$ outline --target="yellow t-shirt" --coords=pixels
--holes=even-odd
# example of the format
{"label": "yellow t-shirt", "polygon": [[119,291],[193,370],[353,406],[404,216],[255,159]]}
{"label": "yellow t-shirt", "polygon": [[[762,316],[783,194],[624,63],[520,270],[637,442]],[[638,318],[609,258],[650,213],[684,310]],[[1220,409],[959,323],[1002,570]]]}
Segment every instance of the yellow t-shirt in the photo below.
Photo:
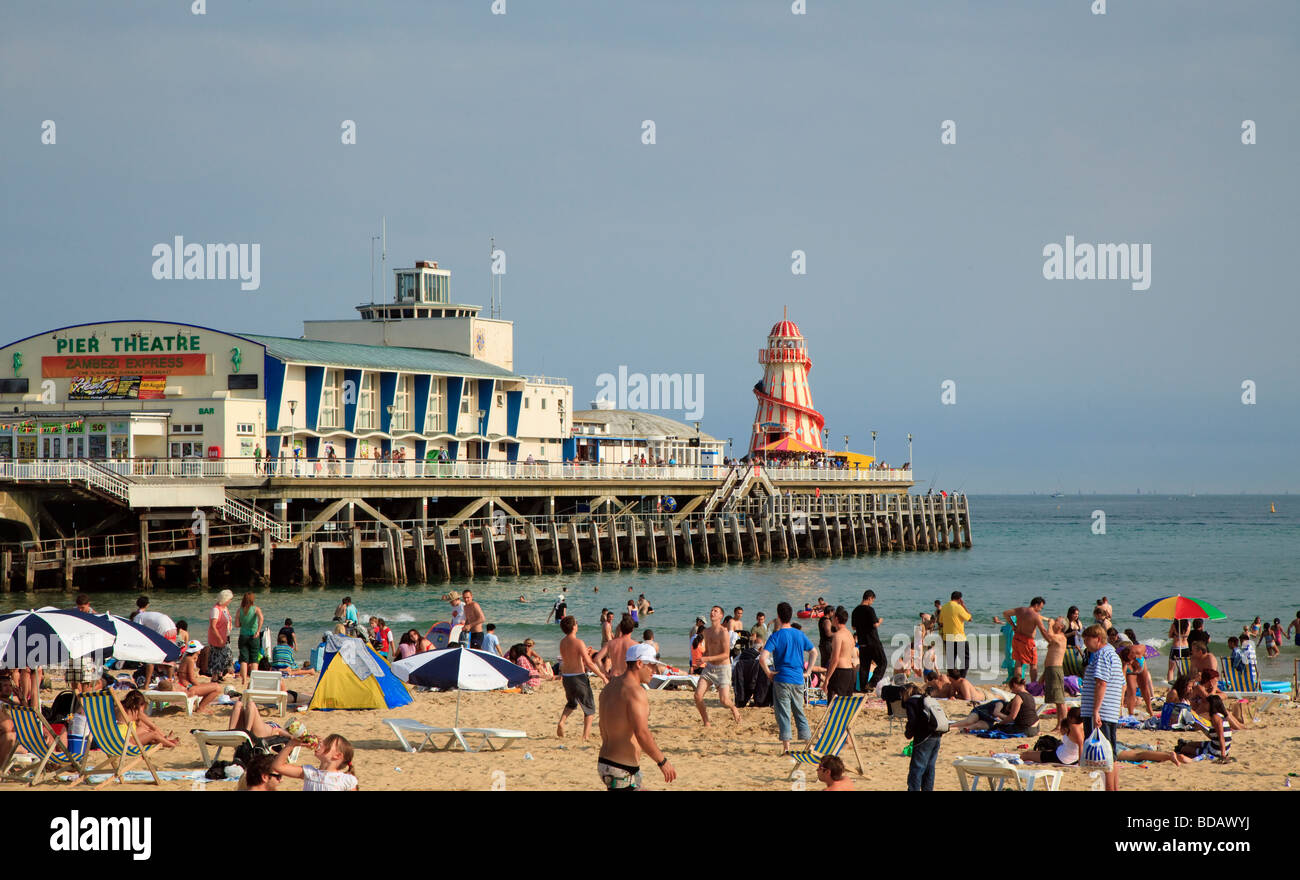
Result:
{"label": "yellow t-shirt", "polygon": [[948,641],[966,641],[966,636],[964,630],[964,623],[970,620],[972,616],[962,605],[955,601],[951,601],[941,608],[940,617],[943,638]]}

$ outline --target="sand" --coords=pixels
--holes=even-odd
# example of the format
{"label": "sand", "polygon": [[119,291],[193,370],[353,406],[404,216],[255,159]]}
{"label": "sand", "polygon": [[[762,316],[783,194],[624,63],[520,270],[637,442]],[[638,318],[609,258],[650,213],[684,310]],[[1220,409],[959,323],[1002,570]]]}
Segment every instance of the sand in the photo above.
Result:
{"label": "sand", "polygon": [[[547,681],[533,694],[494,692],[461,694],[461,727],[500,727],[526,730],[529,739],[501,752],[403,752],[382,719],[401,716],[437,726],[452,726],[457,694],[416,692],[413,703],[396,710],[298,712],[313,734],[341,733],[356,745],[356,768],[362,790],[600,790],[595,771],[600,736],[594,723],[591,742],[582,743],[580,710],[570,717],[563,740],[555,736],[555,725],[564,702],[561,683]],[[800,785],[789,780],[791,760],[780,757],[772,708],[745,708],[737,725],[712,693],[706,700],[714,727],[703,729],[689,691],[650,692],[651,722],[656,739],[677,768],[678,780],[668,785],[648,757],[641,760],[648,790],[789,790]],[[1278,701],[1252,728],[1235,734],[1232,752],[1237,761],[1223,766],[1206,761],[1177,768],[1173,764],[1121,765],[1120,788],[1130,790],[1274,790],[1284,788],[1288,771],[1300,770],[1300,704]],[[860,790],[905,790],[909,759],[900,754],[907,742],[898,723],[890,734],[884,704],[876,700],[863,709],[854,734],[865,775],[853,779]],[[220,706],[214,715],[187,718],[180,709],[162,709],[154,719],[162,730],[183,734],[179,748],[157,752],[159,770],[194,770],[203,767],[189,728],[226,728],[230,710]],[[988,740],[950,733],[942,740],[935,790],[959,789],[952,761],[960,755],[986,755],[1032,745],[1032,739]],[[1194,739],[1197,732],[1120,731],[1121,741],[1170,749],[1179,738]],[[1093,783],[1086,771],[1067,769],[1060,788],[1086,791]],[[813,768],[807,768],[803,789],[820,790]],[[191,790],[191,782],[169,781],[160,786],[166,790]],[[303,676],[290,687],[310,690],[315,678]],[[952,701],[948,714],[960,717],[967,704]],[[234,789],[234,781],[209,783],[211,790]],[[299,790],[301,782],[286,779],[282,790]],[[815,722],[825,709],[810,706],[810,721]],[[852,771],[856,767],[847,745],[842,754]],[[19,784],[3,783],[0,790],[20,790]],[[131,790],[152,789],[152,785],[130,784]],[[1044,718],[1045,730],[1055,724]]]}

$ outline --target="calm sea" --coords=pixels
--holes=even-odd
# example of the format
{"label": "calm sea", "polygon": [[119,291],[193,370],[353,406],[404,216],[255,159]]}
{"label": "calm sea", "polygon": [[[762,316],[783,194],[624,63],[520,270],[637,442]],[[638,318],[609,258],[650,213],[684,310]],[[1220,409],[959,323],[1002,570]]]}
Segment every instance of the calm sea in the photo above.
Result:
{"label": "calm sea", "polygon": [[[599,645],[598,614],[604,606],[621,612],[628,599],[644,593],[656,609],[647,622],[667,659],[680,663],[687,655],[687,634],[696,615],[706,616],[709,605],[744,606],[747,625],[759,609],[774,617],[776,603],[786,599],[798,608],[819,598],[852,607],[867,587],[875,590],[886,644],[893,633],[910,632],[919,612],[960,589],[975,617],[968,632],[997,634],[991,616],[1042,594],[1049,614],[1063,614],[1069,605],[1079,605],[1086,620],[1100,595],[1109,596],[1119,628],[1131,626],[1141,639],[1164,638],[1169,623],[1134,619],[1130,613],[1150,599],[1175,593],[1203,598],[1223,609],[1228,619],[1208,624],[1217,654],[1227,653],[1224,641],[1256,616],[1288,623],[1300,609],[1300,565],[1295,560],[1300,529],[1300,498],[1292,496],[1087,496],[1052,498],[1041,496],[972,496],[973,549],[933,553],[892,553],[835,559],[762,561],[692,568],[474,579],[473,588],[505,647],[531,636],[546,657],[558,654],[559,627],[544,623],[558,593],[565,593],[583,636]],[[459,579],[451,584],[315,588],[275,587],[258,595],[269,624],[293,618],[303,655],[325,629],[341,596],[352,594],[363,620],[371,615],[385,618],[396,633],[413,627],[423,630],[448,617],[443,592],[467,585]],[[152,608],[189,621],[194,635],[203,640],[212,596],[195,591],[155,591]],[[0,595],[0,611],[51,604],[70,607],[73,596],[55,591]],[[94,607],[125,614],[134,608],[135,591],[94,594]],[[1290,678],[1298,651],[1293,645],[1271,664],[1259,652],[1265,678]],[[1105,513],[1105,534],[1094,534],[1094,510]],[[816,625],[805,627],[816,642]]]}

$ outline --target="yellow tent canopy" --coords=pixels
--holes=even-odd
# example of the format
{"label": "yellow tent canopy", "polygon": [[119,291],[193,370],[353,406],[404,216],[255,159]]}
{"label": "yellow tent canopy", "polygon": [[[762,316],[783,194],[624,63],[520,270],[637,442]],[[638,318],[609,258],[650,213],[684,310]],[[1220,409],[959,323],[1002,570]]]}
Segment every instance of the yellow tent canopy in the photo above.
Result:
{"label": "yellow tent canopy", "polygon": [[830,453],[831,457],[844,459],[848,465],[863,468],[867,467],[875,461],[874,456],[868,456],[863,454],[850,452],[845,451]]}

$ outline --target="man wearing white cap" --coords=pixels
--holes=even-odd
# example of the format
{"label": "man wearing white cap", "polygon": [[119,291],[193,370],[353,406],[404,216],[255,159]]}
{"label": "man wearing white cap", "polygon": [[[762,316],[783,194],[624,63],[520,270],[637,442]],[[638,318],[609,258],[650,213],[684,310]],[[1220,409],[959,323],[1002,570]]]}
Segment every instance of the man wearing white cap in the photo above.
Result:
{"label": "man wearing white cap", "polygon": [[660,769],[667,783],[676,779],[676,770],[658,747],[649,726],[649,705],[645,688],[654,674],[658,658],[653,648],[645,643],[631,645],[626,654],[626,671],[613,679],[601,692],[599,699],[599,723],[602,742],[596,769],[607,790],[639,790],[643,783],[639,765],[640,753],[643,749]]}

